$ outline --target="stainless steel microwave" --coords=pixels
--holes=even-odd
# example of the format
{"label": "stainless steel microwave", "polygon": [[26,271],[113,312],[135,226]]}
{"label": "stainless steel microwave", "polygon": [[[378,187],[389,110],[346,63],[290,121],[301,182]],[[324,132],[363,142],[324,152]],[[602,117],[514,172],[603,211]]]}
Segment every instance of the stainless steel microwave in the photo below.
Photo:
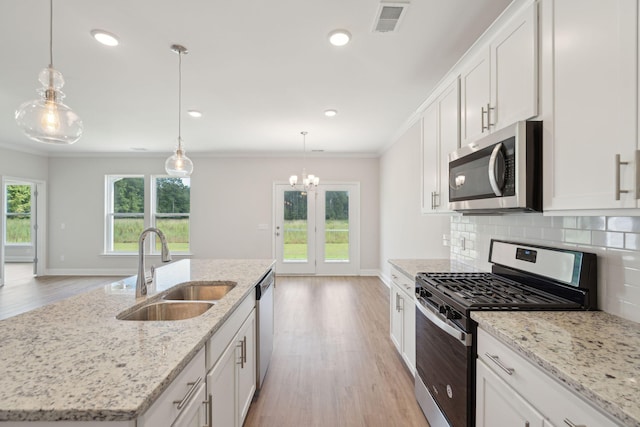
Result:
{"label": "stainless steel microwave", "polygon": [[449,155],[449,208],[463,213],[474,213],[481,214],[538,211],[542,211],[542,121],[521,121],[502,129],[457,150]]}

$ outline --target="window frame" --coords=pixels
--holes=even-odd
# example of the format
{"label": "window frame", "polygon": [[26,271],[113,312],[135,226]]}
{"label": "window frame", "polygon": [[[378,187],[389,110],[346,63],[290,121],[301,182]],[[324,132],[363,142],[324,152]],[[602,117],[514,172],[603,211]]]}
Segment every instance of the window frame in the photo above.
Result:
{"label": "window frame", "polygon": [[[157,227],[157,219],[161,218],[184,217],[188,219],[189,224],[188,249],[185,251],[179,251],[171,250],[172,254],[191,254],[191,227],[190,212],[185,214],[169,213],[157,213],[157,187],[156,183],[158,179],[171,178],[176,178],[169,175],[165,174],[163,175],[150,175],[150,185],[151,189],[150,194],[150,222],[152,227]],[[160,251],[156,250],[156,237],[154,233],[153,239],[150,239],[151,243],[151,254],[160,254]],[[189,180],[189,195],[191,195],[190,191],[191,189],[191,177],[187,177]],[[191,211],[191,199],[189,196],[189,211]]]}
{"label": "window frame", "polygon": [[105,174],[105,206],[104,228],[105,232],[104,237],[104,253],[110,255],[137,255],[137,250],[131,251],[118,251],[114,250],[114,222],[115,218],[142,218],[144,227],[148,224],[147,201],[148,196],[145,191],[144,197],[143,210],[142,214],[120,214],[113,212],[114,208],[114,186],[117,181],[121,179],[132,178],[143,178],[143,188],[146,188],[146,178],[144,174]]}

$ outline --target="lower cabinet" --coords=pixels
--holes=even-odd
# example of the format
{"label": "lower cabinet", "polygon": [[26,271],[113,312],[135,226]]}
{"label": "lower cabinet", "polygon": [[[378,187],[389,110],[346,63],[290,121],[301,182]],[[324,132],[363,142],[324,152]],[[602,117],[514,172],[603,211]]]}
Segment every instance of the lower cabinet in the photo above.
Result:
{"label": "lower cabinet", "polygon": [[207,375],[207,384],[208,394],[211,401],[211,427],[238,427],[242,426],[256,389],[256,358],[255,343],[256,337],[255,308],[250,313],[235,336]]}
{"label": "lower cabinet", "polygon": [[415,375],[415,361],[416,357],[415,338],[415,298],[414,293],[415,285],[412,280],[407,277],[392,266],[391,270],[390,303],[390,333],[392,341],[398,350],[411,373]]}
{"label": "lower cabinet", "polygon": [[502,427],[525,426],[551,427],[555,426],[612,427],[619,425],[582,398],[485,331],[479,328],[477,337],[476,410],[476,427]]}
{"label": "lower cabinet", "polygon": [[206,425],[208,402],[206,398],[205,373],[205,349],[203,348],[198,353],[154,403],[137,421],[137,427],[154,427],[164,425],[169,425],[178,427],[197,426],[202,426]]}

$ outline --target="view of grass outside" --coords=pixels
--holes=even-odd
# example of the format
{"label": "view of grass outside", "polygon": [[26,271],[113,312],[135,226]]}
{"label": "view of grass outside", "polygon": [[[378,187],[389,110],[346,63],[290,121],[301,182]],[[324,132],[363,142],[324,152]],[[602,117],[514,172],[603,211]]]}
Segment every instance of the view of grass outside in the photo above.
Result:
{"label": "view of grass outside", "polygon": [[[138,239],[140,234],[144,228],[144,223],[142,218],[117,218],[114,224],[114,250],[121,252],[138,252]],[[188,239],[189,233],[189,220],[181,218],[176,220],[159,220],[157,225],[165,234],[167,238],[170,250],[176,252],[189,250],[189,243]],[[158,252],[161,250],[160,242],[157,240],[156,248]]]}
{"label": "view of grass outside", "polygon": [[[334,261],[349,261],[349,231],[348,208],[348,192],[342,191],[328,191],[324,194],[326,198],[325,209],[325,260]],[[283,259],[291,261],[303,261],[307,259],[308,255],[307,219],[307,204],[306,193],[298,191],[285,191],[284,245]]]}
{"label": "view of grass outside", "polygon": [[28,244],[32,242],[31,229],[31,185],[27,184],[6,184],[6,233],[5,240],[7,244]]}

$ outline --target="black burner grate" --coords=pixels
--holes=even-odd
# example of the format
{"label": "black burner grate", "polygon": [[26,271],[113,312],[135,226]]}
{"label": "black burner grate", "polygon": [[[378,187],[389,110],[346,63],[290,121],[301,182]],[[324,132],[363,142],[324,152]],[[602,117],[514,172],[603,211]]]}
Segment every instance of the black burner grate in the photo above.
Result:
{"label": "black burner grate", "polygon": [[477,308],[481,307],[500,308],[520,308],[524,309],[543,308],[566,308],[576,305],[567,300],[491,273],[470,273],[420,273],[419,277],[423,278],[426,282],[456,301],[464,308]]}

